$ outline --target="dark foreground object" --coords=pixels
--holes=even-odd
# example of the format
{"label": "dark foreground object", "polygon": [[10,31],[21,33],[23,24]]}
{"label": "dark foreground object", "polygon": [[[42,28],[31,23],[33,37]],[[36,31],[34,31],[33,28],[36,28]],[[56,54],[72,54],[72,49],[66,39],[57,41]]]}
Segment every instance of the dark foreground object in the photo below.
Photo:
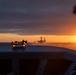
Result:
{"label": "dark foreground object", "polygon": [[73,8],[73,12],[76,16],[76,5],[75,4]]}
{"label": "dark foreground object", "polygon": [[[64,75],[64,74],[72,62],[68,60],[62,59],[52,59],[48,60],[48,62],[44,71],[43,75]],[[20,75],[36,75],[36,73],[40,60],[38,59],[25,59],[27,60],[21,59],[20,62]],[[0,59],[0,74],[3,74],[4,75],[11,72],[12,70],[12,60],[10,59],[6,60],[8,59]]]}
{"label": "dark foreground object", "polygon": [[18,49],[22,50],[25,50],[25,47],[19,46],[21,47],[13,47],[13,50],[20,50]]}

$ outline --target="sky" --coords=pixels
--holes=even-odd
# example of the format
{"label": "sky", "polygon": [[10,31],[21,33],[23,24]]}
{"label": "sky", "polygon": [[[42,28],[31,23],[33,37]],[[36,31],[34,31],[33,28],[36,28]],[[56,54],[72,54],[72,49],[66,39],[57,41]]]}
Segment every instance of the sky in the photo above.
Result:
{"label": "sky", "polygon": [[[26,39],[30,41],[34,41],[38,40],[40,36],[46,37],[47,41],[58,42],[58,41],[61,42],[66,42],[70,41],[72,42],[76,42],[76,40],[72,40],[71,38],[75,38],[76,34],[76,16],[72,13],[73,9],[73,7],[76,3],[76,0],[0,0],[0,41],[2,42],[6,41],[10,41],[10,39],[13,40],[17,40]],[[58,40],[55,38],[59,38]],[[66,37],[65,38],[65,39],[62,38]],[[32,40],[31,38],[32,36]],[[53,40],[50,40],[51,39]]]}

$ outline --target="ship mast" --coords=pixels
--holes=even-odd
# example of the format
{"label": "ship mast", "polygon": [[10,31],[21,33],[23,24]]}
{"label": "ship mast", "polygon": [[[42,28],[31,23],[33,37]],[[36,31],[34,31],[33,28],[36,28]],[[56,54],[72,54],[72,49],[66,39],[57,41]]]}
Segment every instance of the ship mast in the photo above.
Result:
{"label": "ship mast", "polygon": [[42,41],[42,37],[40,37],[41,42]]}
{"label": "ship mast", "polygon": [[46,42],[45,36],[44,38],[44,42]]}

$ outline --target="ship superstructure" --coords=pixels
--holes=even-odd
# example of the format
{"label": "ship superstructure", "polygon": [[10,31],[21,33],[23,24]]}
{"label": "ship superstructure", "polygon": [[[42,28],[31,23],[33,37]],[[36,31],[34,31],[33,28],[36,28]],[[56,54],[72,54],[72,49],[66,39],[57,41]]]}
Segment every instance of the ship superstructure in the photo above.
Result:
{"label": "ship superstructure", "polygon": [[45,37],[44,40],[41,36],[40,38],[41,39],[36,42],[41,43],[47,42],[46,41]]}

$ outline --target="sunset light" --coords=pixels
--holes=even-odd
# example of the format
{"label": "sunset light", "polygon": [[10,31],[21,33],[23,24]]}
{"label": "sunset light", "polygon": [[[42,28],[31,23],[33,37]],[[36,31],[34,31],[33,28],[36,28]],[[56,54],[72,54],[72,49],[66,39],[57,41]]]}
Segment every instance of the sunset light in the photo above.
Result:
{"label": "sunset light", "polygon": [[76,36],[73,36],[72,41],[76,43]]}
{"label": "sunset light", "polygon": [[76,75],[76,0],[0,0],[0,75]]}
{"label": "sunset light", "polygon": [[20,41],[24,39],[24,40],[28,40],[28,42],[37,42],[40,38],[42,36],[44,38],[45,36],[46,42],[63,42],[63,43],[67,42],[65,43],[72,42],[70,43],[74,42],[75,44],[76,40],[76,36],[72,35],[24,35],[10,34],[11,33],[7,34],[0,34],[0,41],[3,42],[11,42],[12,40],[15,41],[15,40]]}

